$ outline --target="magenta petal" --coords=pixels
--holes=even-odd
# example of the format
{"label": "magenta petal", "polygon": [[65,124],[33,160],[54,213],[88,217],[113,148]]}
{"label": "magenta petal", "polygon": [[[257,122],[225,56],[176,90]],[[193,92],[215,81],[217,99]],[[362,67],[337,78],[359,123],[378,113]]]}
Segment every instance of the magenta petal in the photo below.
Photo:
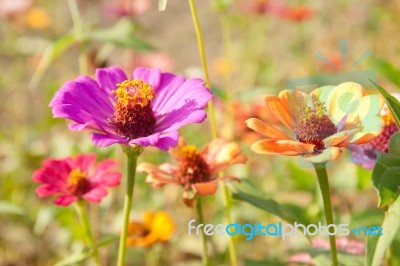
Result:
{"label": "magenta petal", "polygon": [[162,87],[160,85],[160,90],[157,95],[157,96],[153,102],[153,109],[157,115],[155,116],[168,114],[172,111],[179,109],[183,107],[187,108],[191,108],[193,110],[203,109],[209,101],[213,97],[209,89],[206,88],[203,81],[199,79],[189,79],[182,83],[182,77],[176,76],[173,80],[169,82],[166,86]]}
{"label": "magenta petal", "polygon": [[59,195],[54,201],[55,204],[57,205],[64,206],[64,207],[69,205],[77,200],[77,198],[76,196],[66,195]]}
{"label": "magenta petal", "polygon": [[70,128],[74,130],[81,130],[85,129],[100,130],[102,131],[107,130],[111,130],[111,127],[106,123],[108,116],[97,116],[97,114],[91,114],[77,106],[70,104],[64,104],[53,107],[53,117],[57,118],[58,117],[65,118],[76,122],[76,124],[70,124]]}
{"label": "magenta petal", "polygon": [[178,144],[179,135],[177,131],[174,131],[169,133],[161,135],[156,145],[159,148],[164,151],[167,151],[169,148],[174,147]]}
{"label": "magenta petal", "polygon": [[87,200],[95,203],[99,203],[103,197],[104,197],[107,195],[107,191],[104,189],[100,187],[99,187],[91,190],[87,193],[82,196],[83,198]]}
{"label": "magenta petal", "polygon": [[127,80],[127,76],[125,74],[120,68],[113,66],[111,67],[99,69],[96,69],[96,74],[95,72],[96,79],[100,87],[101,87],[109,93],[109,95],[112,95],[112,91],[117,89],[117,88],[116,84],[120,83],[123,81]]}
{"label": "magenta petal", "polygon": [[161,119],[156,126],[156,131],[170,131],[177,130],[181,127],[188,124],[193,123],[199,123],[203,122],[206,118],[207,117],[206,113],[202,110],[193,111],[187,110],[185,110],[185,108],[180,109],[182,110],[177,110],[172,112],[165,117],[166,118]]}
{"label": "magenta petal", "polygon": [[86,76],[82,76],[73,81],[70,81],[64,84],[61,88],[55,95],[49,105],[51,107],[68,104],[73,105],[78,107],[92,116],[109,118],[108,117],[112,114],[114,109],[107,92],[103,89],[98,86],[97,82]]}
{"label": "magenta petal", "polygon": [[149,84],[155,89],[155,93],[158,94],[157,88],[158,88],[160,83],[161,77],[161,73],[159,69],[153,68],[147,68],[139,67],[134,70],[133,75],[133,79],[137,78]]}
{"label": "magenta petal", "polygon": [[117,136],[113,135],[108,135],[96,133],[91,134],[91,135],[93,143],[94,143],[99,146],[108,146],[117,143],[123,144],[127,144],[128,142],[127,138]]}
{"label": "magenta petal", "polygon": [[129,143],[130,145],[135,144],[139,145],[143,147],[150,146],[156,146],[157,143],[160,137],[160,133],[157,133],[150,135],[146,137],[143,137],[135,139],[130,140]]}
{"label": "magenta petal", "polygon": [[47,184],[45,184],[40,186],[35,190],[35,191],[38,196],[41,197],[47,197],[52,195],[58,192],[60,192],[52,186]]}

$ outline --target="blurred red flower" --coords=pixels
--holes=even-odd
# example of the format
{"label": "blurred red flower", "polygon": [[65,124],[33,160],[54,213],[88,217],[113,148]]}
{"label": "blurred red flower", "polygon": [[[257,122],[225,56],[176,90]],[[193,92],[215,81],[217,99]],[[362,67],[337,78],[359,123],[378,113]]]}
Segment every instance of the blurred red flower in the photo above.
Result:
{"label": "blurred red flower", "polygon": [[107,195],[106,187],[118,186],[121,178],[121,173],[112,169],[117,165],[116,161],[109,159],[104,160],[95,165],[96,157],[94,154],[82,154],[73,158],[69,157],[62,159],[48,159],[43,162],[42,168],[35,171],[32,178],[35,182],[43,184],[36,189],[37,196],[42,197],[47,197],[55,194],[58,195],[54,201],[56,205],[67,206],[81,198],[95,203],[99,203],[103,197]]}

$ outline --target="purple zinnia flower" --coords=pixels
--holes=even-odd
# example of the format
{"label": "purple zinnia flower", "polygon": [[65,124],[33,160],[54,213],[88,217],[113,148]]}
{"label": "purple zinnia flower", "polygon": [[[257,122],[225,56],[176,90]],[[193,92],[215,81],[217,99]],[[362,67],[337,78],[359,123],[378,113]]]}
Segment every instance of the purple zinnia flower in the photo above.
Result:
{"label": "purple zinnia flower", "polygon": [[55,95],[49,106],[53,108],[53,116],[70,119],[75,122],[69,125],[69,129],[79,131],[84,129],[93,130],[92,141],[99,146],[108,146],[115,143],[128,145],[155,146],[163,150],[167,150],[171,147],[176,146],[178,141],[178,129],[186,124],[203,122],[207,116],[203,109],[212,97],[210,90],[205,87],[203,81],[195,78],[189,79],[168,73],[161,73],[159,69],[143,68],[136,68],[130,80],[119,67],[110,67],[96,70],[96,81],[87,76],[82,76],[73,81],[66,82]]}

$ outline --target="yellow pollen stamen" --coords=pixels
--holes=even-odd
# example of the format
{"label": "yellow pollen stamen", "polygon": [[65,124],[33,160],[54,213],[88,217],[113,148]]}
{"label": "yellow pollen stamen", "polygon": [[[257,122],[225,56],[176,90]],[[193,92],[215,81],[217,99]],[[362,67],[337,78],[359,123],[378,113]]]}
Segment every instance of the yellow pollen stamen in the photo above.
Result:
{"label": "yellow pollen stamen", "polygon": [[382,119],[383,119],[385,125],[388,126],[393,123],[395,123],[395,122],[392,115],[390,114],[392,113],[389,113],[382,115]]}
{"label": "yellow pollen stamen", "polygon": [[116,84],[117,89],[113,91],[117,100],[117,103],[126,106],[131,105],[129,104],[135,105],[139,105],[143,107],[148,105],[155,96],[154,89],[151,85],[143,81],[138,79],[132,80],[126,80],[120,83]]}
{"label": "yellow pollen stamen", "polygon": [[179,152],[179,156],[186,158],[194,158],[194,157],[199,155],[199,152],[194,145],[185,145]]}
{"label": "yellow pollen stamen", "polygon": [[70,173],[68,179],[68,186],[71,187],[75,187],[82,183],[82,181],[84,181],[86,177],[86,173],[81,171],[80,169],[73,169]]}

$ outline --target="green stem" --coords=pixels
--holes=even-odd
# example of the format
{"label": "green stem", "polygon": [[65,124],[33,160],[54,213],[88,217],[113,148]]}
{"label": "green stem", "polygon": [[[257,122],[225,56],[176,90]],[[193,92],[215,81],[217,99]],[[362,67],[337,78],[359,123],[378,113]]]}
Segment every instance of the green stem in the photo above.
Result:
{"label": "green stem", "polygon": [[[330,197],[330,193],[328,177],[326,167],[326,163],[320,163],[318,164],[314,164],[315,171],[317,175],[320,188],[323,200],[325,217],[326,218],[327,226],[334,224],[333,217],[333,212]],[[333,266],[338,266],[337,252],[335,236],[330,234],[329,236],[331,251],[332,260]],[[329,230],[330,233],[334,230]]]}
{"label": "green stem", "polygon": [[82,42],[84,42],[84,34],[82,20],[81,22],[80,15],[77,0],[68,0],[68,4],[73,23],[74,33],[76,38],[80,43],[79,63],[80,73],[83,74],[88,74],[88,66],[86,50],[86,45]]}
{"label": "green stem", "polygon": [[129,217],[132,204],[133,192],[135,179],[136,171],[137,160],[142,151],[140,147],[123,147],[124,150],[127,156],[127,180],[125,196],[124,198],[123,217],[122,229],[121,229],[119,246],[118,255],[118,266],[125,266],[126,248],[126,243],[129,221]]}
{"label": "green stem", "polygon": [[145,258],[146,266],[158,266],[158,254],[156,254],[155,250],[151,247],[146,250],[145,251]]}
{"label": "green stem", "polygon": [[[207,87],[210,88],[210,81],[209,77],[206,57],[205,53],[204,44],[201,28],[198,18],[197,13],[195,2],[194,0],[189,0],[189,3],[192,17],[195,28],[197,39],[199,50],[200,58],[204,74],[205,82]],[[216,121],[214,111],[213,102],[209,100],[208,104],[208,108],[210,121],[211,125],[213,139],[218,137]]]}
{"label": "green stem", "polygon": [[[226,185],[224,181],[221,181],[222,185],[223,193],[223,197],[225,212],[225,219],[227,224],[231,224],[232,223],[230,210],[231,208],[231,199],[229,190]],[[229,251],[231,266],[236,266],[238,265],[237,256],[237,252],[235,240],[235,236],[231,236],[230,238],[229,236]]]}
{"label": "green stem", "polygon": [[[203,266],[206,266],[210,265],[209,259],[208,255],[207,242],[206,236],[204,232],[201,233],[202,243],[202,256]],[[203,215],[201,198],[199,195],[196,199],[196,209],[198,217],[198,223],[200,224],[204,224],[204,220]]]}
{"label": "green stem", "polygon": [[[195,0],[189,0],[190,9],[196,33],[199,50],[200,58],[204,74],[206,86],[210,88],[210,82],[205,52],[203,38],[201,29],[196,10]],[[218,133],[214,111],[213,102],[209,100],[208,104],[209,116],[211,126],[212,136],[214,140],[218,137]],[[229,192],[226,186],[223,182],[224,196],[225,219],[231,222],[230,213],[230,201]],[[231,262],[231,266],[237,266],[237,253],[236,249],[235,240],[232,236],[229,239],[229,250]],[[219,176],[223,175],[221,172]]]}
{"label": "green stem", "polygon": [[92,233],[91,227],[89,221],[84,201],[83,200],[79,200],[76,205],[76,209],[85,237],[88,247],[90,248],[93,253],[93,257],[95,261],[96,265],[100,266],[101,265],[99,256],[96,244],[95,243]]}

